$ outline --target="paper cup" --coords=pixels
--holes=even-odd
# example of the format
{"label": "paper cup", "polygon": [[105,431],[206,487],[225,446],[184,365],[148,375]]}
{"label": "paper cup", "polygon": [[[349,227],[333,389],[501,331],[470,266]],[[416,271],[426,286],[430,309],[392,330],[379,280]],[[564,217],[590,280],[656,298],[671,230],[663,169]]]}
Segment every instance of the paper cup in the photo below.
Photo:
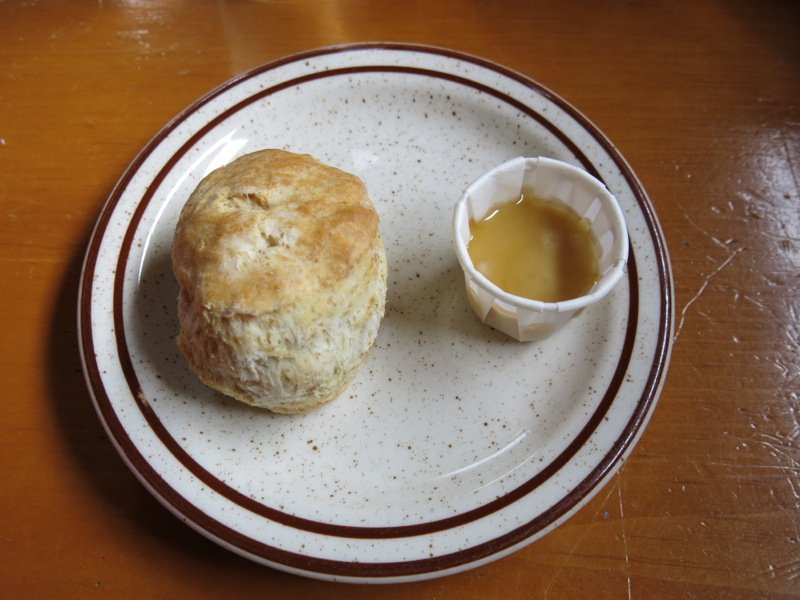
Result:
{"label": "paper cup", "polygon": [[[601,182],[581,169],[557,160],[541,157],[519,157],[502,164],[481,176],[469,186],[455,206],[453,222],[453,240],[457,256],[465,275],[466,292],[471,306],[482,321],[520,341],[531,341],[544,338],[557,330],[582,309],[601,300],[612,290],[623,274],[628,256],[628,235],[623,215],[616,199]],[[501,205],[518,200],[523,189],[529,190],[538,197],[563,202],[591,223],[591,228],[599,244],[599,279],[587,294],[573,299],[557,302],[544,302],[510,294],[493,283],[474,267],[467,248],[470,238],[470,221],[479,221]]]}

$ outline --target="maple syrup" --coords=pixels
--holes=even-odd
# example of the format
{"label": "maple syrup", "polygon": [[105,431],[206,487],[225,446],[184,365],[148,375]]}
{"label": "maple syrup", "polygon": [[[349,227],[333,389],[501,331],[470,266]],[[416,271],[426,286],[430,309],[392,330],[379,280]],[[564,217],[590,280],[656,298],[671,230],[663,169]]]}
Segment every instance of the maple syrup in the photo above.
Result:
{"label": "maple syrup", "polygon": [[546,302],[557,302],[579,297],[587,293],[599,278],[598,260],[599,256],[599,245],[588,221],[562,202],[543,199],[523,189],[519,200],[503,205],[481,220],[470,222],[471,235],[468,250],[475,268],[504,291],[515,295]]}

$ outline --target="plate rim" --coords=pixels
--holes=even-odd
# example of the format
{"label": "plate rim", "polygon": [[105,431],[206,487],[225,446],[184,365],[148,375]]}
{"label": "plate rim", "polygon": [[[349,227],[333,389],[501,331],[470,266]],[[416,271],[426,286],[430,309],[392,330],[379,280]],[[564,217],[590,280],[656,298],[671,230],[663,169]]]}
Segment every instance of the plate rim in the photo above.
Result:
{"label": "plate rim", "polygon": [[[370,581],[391,576],[416,578],[460,566],[465,568],[523,542],[542,529],[538,524],[550,511],[559,513],[542,527],[547,530],[588,501],[602,486],[604,480],[615,473],[626,456],[631,452],[656,406],[668,369],[674,326],[674,287],[666,243],[653,207],[643,187],[625,159],[602,132],[578,110],[559,96],[530,78],[494,62],[450,49],[416,44],[366,43],[328,46],[290,55],[264,64],[229,79],[199,98],[177,114],[142,148],[120,178],[102,207],[89,241],[80,277],[78,299],[79,345],[84,374],[98,414],[112,441],[128,466],[152,493],[169,509],[200,532],[231,548],[259,561],[301,570],[306,575],[362,578]],[[86,358],[94,356],[91,326],[92,283],[101,243],[115,207],[134,176],[172,131],[206,104],[245,81],[285,65],[323,56],[362,50],[389,50],[439,55],[451,59],[476,64],[531,88],[566,112],[601,145],[631,187],[644,218],[658,264],[657,269],[662,303],[654,354],[641,396],[623,432],[589,475],[575,488],[551,508],[520,527],[492,540],[450,554],[403,562],[354,563],[313,558],[261,543],[215,520],[171,488],[156,470],[144,459],[119,422],[112,408],[96,362]],[[118,273],[114,280],[114,297],[121,295],[123,278]],[[159,171],[166,171],[177,153],[172,153]],[[185,501],[185,506],[176,506],[175,497]],[[636,271],[634,255],[631,251],[634,276]],[[134,466],[131,456],[140,456]],[[200,133],[195,131],[190,140]]]}

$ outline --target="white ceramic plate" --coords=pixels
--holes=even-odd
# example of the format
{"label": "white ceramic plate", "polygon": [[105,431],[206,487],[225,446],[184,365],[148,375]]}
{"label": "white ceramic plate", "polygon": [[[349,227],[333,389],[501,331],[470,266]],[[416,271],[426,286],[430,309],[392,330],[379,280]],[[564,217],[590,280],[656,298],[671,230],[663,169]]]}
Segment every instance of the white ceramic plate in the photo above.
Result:
{"label": "white ceramic plate", "polygon": [[[323,579],[386,582],[435,577],[471,568],[510,553],[549,532],[589,500],[626,458],[652,413],[667,369],[673,323],[673,291],[667,252],[656,216],[637,178],[610,142],[576,109],[526,77],[489,62],[442,49],[385,44],[325,48],[272,63],[234,79],[199,100],[168,124],[140,153],[118,183],[102,211],[88,249],[81,282],[78,320],[84,369],[97,411],[112,441],[135,474],[160,501],[189,525],[231,550],[272,567]],[[306,416],[278,416],[252,409],[204,388],[189,371],[175,346],[177,285],[169,267],[172,233],[180,208],[201,177],[240,154],[268,146],[308,153],[363,178],[377,207],[389,261],[388,309],[375,346],[357,380],[339,399]],[[604,181],[621,203],[630,232],[631,252],[627,276],[612,294],[544,342],[521,345],[480,324],[468,306],[450,238],[451,209],[464,188],[483,171],[517,155],[545,155],[579,165]]]}

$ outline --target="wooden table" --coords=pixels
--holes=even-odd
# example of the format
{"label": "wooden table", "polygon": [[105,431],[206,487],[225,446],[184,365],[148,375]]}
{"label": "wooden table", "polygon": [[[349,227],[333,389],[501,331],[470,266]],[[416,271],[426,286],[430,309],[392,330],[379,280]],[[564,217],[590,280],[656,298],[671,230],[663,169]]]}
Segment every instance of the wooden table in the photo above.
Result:
{"label": "wooden table", "polygon": [[[148,0],[82,3],[10,0],[0,3],[0,277],[3,283],[0,370],[6,404],[0,418],[0,598],[83,597],[571,598],[786,597],[800,595],[800,5],[788,2],[569,3],[448,0],[437,2],[204,2]],[[160,506],[130,473],[105,435],[85,387],[76,338],[77,289],[84,250],[98,213],[118,177],[156,131],[188,104],[232,76],[285,55],[331,44],[388,40],[444,46],[490,59],[531,77],[577,106],[615,143],[643,182],[662,224],[669,247],[676,286],[676,325],[671,370],[653,419],[625,466],[586,507],[553,533],[510,556],[472,571],[430,581],[388,586],[352,586],[300,578],[251,563],[199,536]]]}

